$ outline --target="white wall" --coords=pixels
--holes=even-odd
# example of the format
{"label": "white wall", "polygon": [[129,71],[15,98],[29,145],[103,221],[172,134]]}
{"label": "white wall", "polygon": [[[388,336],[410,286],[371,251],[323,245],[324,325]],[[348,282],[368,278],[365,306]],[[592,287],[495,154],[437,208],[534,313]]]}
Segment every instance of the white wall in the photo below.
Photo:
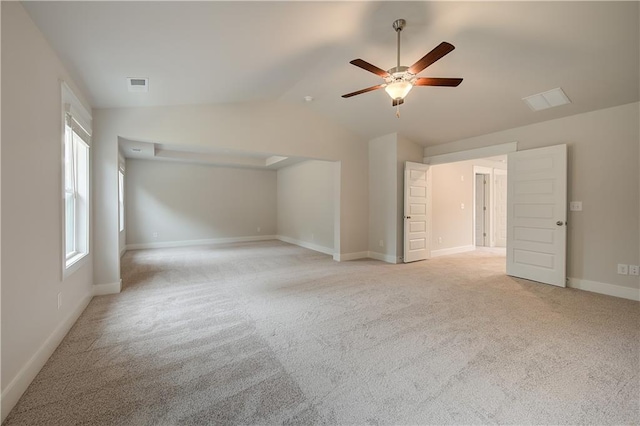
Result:
{"label": "white wall", "polygon": [[277,234],[284,240],[328,254],[334,254],[334,182],[337,164],[324,161],[307,161],[277,170]]}
{"label": "white wall", "polygon": [[367,142],[332,122],[300,105],[273,102],[267,103],[228,105],[205,105],[94,110],[94,142],[99,161],[95,166],[97,192],[94,221],[96,240],[94,282],[109,283],[119,280],[119,265],[117,231],[117,156],[117,140],[119,136],[134,140],[151,141],[180,146],[191,146],[202,149],[209,147],[256,152],[266,152],[283,156],[302,157],[340,162],[340,186],[335,193],[339,200],[340,217],[336,247],[341,259],[365,256],[367,247],[368,169]]}
{"label": "white wall", "polygon": [[576,286],[605,288],[601,284],[618,286],[635,289],[640,287],[638,276],[618,275],[615,270],[618,263],[637,264],[640,257],[639,230],[640,203],[639,166],[640,112],[639,103],[628,104],[467,139],[425,149],[425,157],[516,141],[519,150],[523,150],[566,143],[569,147],[568,168],[568,200],[583,201],[583,212],[568,212],[568,276],[576,280]]}
{"label": "white wall", "polygon": [[[432,236],[431,245],[432,251],[467,247],[473,244],[473,191],[474,179],[472,162],[465,161],[431,166],[432,186]],[[460,207],[464,203],[464,210]]]}
{"label": "white wall", "polygon": [[369,250],[373,257],[395,263],[397,252],[396,240],[397,236],[397,217],[398,213],[397,198],[397,134],[389,134],[369,141]]}
{"label": "white wall", "polygon": [[[394,263],[398,263],[403,255],[404,219],[404,165],[406,161],[422,163],[423,148],[397,134],[393,133],[376,138],[369,141],[369,255],[376,259]],[[379,245],[382,240],[383,246]]]}
{"label": "white wall", "polygon": [[276,172],[272,170],[262,170],[218,167],[205,165],[149,160],[127,159],[126,164],[127,177],[125,190],[126,200],[127,247],[150,246],[169,242],[173,243],[216,239],[276,235]]}
{"label": "white wall", "polygon": [[[52,49],[18,2],[1,2],[2,83],[2,215],[2,266],[1,323],[2,419],[4,419],[89,301],[92,296],[92,253],[82,267],[66,279],[62,279],[63,248],[62,243],[62,129],[61,80],[66,81],[80,98],[84,96],[73,83]],[[57,309],[57,294],[62,292],[62,307]]]}

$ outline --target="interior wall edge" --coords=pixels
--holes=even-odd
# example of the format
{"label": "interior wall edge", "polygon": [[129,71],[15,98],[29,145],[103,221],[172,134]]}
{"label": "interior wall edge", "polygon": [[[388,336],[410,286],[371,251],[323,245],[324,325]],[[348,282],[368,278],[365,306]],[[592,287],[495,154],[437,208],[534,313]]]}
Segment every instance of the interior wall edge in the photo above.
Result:
{"label": "interior wall edge", "polygon": [[334,249],[316,244],[311,243],[282,235],[277,235],[276,239],[286,243],[296,245],[305,248],[332,256],[334,253]]}
{"label": "interior wall edge", "polygon": [[117,281],[117,282],[101,284],[97,284],[93,285],[93,295],[96,296],[108,295],[113,294],[117,294],[121,292],[122,286],[122,280]]}
{"label": "interior wall edge", "polygon": [[250,242],[272,240],[278,239],[276,235],[256,235],[254,236],[233,237],[225,238],[189,240],[182,240],[158,242],[140,243],[127,244],[125,251],[136,250],[167,248],[173,248],[193,246],[204,245],[211,245],[231,243]]}

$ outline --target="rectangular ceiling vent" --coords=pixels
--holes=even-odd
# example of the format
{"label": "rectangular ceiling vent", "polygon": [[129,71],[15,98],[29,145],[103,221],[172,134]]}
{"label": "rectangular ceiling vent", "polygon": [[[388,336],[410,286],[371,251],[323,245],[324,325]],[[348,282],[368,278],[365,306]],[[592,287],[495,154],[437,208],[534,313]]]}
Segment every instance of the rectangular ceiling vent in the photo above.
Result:
{"label": "rectangular ceiling vent", "polygon": [[134,78],[128,77],[127,82],[128,92],[148,92],[149,80],[148,78]]}
{"label": "rectangular ceiling vent", "polygon": [[567,104],[571,102],[561,88],[556,88],[551,90],[523,98],[523,100],[533,111],[537,111]]}

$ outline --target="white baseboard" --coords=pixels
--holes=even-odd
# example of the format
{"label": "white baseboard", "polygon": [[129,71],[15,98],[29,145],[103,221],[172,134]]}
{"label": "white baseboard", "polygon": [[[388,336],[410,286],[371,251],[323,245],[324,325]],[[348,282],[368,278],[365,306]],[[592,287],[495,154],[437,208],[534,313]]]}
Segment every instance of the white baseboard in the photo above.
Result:
{"label": "white baseboard", "polygon": [[170,248],[191,246],[220,244],[229,243],[248,242],[270,240],[278,239],[275,235],[262,235],[258,236],[235,237],[227,238],[206,239],[194,240],[173,241],[163,242],[140,243],[132,244],[126,244],[126,250],[152,249],[159,248]]}
{"label": "white baseboard", "polygon": [[330,255],[333,255],[334,249],[307,242],[289,237],[287,236],[277,235],[276,238],[281,241],[291,244],[297,245],[302,247]]}
{"label": "white baseboard", "polygon": [[392,255],[384,254],[372,251],[368,251],[368,257],[377,260],[383,261],[388,263],[395,264],[402,263],[400,257],[396,257]]}
{"label": "white baseboard", "polygon": [[366,258],[370,257],[369,256],[369,252],[367,251],[363,251],[361,252],[345,253],[339,254],[335,254],[333,255],[333,259],[337,261],[348,261]]}
{"label": "white baseboard", "polygon": [[640,289],[636,289],[617,285],[569,277],[568,280],[568,287],[608,295],[628,299],[636,301],[640,301]]}
{"label": "white baseboard", "polygon": [[125,248],[124,246],[120,252],[120,257],[121,257],[126,253],[127,249],[126,245]]}
{"label": "white baseboard", "polygon": [[96,296],[106,295],[113,294],[117,294],[121,292],[122,280],[117,281],[119,282],[93,285],[93,295]]}
{"label": "white baseboard", "polygon": [[35,353],[20,370],[16,376],[8,385],[1,395],[1,416],[0,423],[4,420],[50,357],[90,302],[93,295],[89,293],[77,306],[54,330]]}
{"label": "white baseboard", "polygon": [[431,258],[442,256],[474,251],[477,248],[473,245],[468,245],[466,246],[462,246],[450,248],[435,250],[431,250]]}

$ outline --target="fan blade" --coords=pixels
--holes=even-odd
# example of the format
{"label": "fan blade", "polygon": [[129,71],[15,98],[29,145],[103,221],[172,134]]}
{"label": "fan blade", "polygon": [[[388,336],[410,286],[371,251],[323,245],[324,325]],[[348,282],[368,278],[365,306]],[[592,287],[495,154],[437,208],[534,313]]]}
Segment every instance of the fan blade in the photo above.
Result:
{"label": "fan blade", "polygon": [[394,107],[398,105],[400,105],[404,103],[404,99],[395,99],[393,100],[392,101],[392,106],[394,106]]}
{"label": "fan blade", "polygon": [[376,90],[381,88],[385,86],[381,84],[382,85],[378,85],[359,90],[360,91],[353,92],[348,94],[342,95],[343,98],[347,98],[361,94],[375,90]]}
{"label": "fan blade", "polygon": [[418,78],[414,84],[414,86],[439,86],[456,87],[464,80],[461,78]]}
{"label": "fan blade", "polygon": [[356,59],[349,62],[356,66],[375,74],[383,78],[389,77],[391,75],[387,72],[361,59]]}
{"label": "fan blade", "polygon": [[408,71],[414,74],[417,74],[455,49],[455,47],[449,43],[443,42],[435,48],[430,52],[411,66]]}

